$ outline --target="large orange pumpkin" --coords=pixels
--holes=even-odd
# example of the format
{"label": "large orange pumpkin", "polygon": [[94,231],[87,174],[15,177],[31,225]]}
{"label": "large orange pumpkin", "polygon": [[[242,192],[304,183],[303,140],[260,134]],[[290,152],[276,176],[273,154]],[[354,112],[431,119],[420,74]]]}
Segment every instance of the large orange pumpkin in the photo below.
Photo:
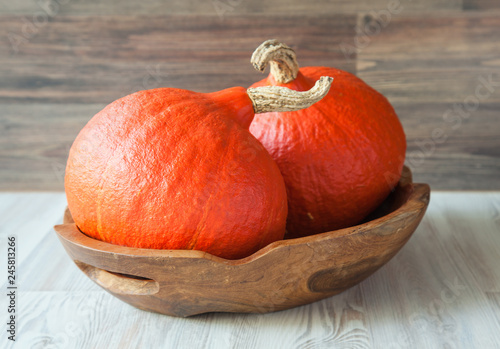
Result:
{"label": "large orange pumpkin", "polygon": [[263,43],[253,54],[252,62],[256,69],[264,71],[269,62],[271,69],[270,76],[252,86],[283,86],[300,91],[309,89],[319,76],[332,76],[334,81],[328,95],[319,102],[307,109],[290,112],[270,112],[256,115],[249,130],[259,139],[276,161],[284,178],[287,189],[289,210],[287,226],[288,237],[298,237],[337,229],[357,224],[382,203],[399,180],[404,162],[406,147],[405,134],[396,113],[386,98],[355,76],[345,71],[326,67],[304,67],[299,70],[294,51],[287,46],[275,40],[270,40]]}
{"label": "large orange pumpkin", "polygon": [[[271,242],[284,238],[287,210],[286,192],[282,177],[277,166],[263,146],[249,133],[248,127],[254,115],[254,108],[266,110],[280,110],[273,98],[285,90],[254,89],[247,92],[242,86],[213,93],[205,94],[179,89],[163,88],[138,92],[115,101],[96,114],[80,132],[71,148],[66,170],[65,185],[69,209],[79,229],[90,237],[115,244],[133,247],[160,249],[196,249],[229,259],[245,257]],[[331,82],[322,80],[315,91],[323,88],[325,95]]]}

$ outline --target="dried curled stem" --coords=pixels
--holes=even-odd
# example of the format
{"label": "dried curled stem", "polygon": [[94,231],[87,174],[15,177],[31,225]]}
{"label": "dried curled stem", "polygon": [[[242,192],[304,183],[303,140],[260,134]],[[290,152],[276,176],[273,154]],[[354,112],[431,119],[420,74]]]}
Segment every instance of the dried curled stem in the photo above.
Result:
{"label": "dried curled stem", "polygon": [[255,113],[294,111],[307,108],[322,99],[329,91],[333,78],[325,76],[320,78],[310,90],[301,92],[278,86],[268,86],[252,88],[247,89],[247,93],[252,101]]}
{"label": "dried curled stem", "polygon": [[273,39],[263,42],[254,52],[251,58],[251,62],[255,69],[263,73],[269,63],[271,74],[278,83],[288,83],[294,80],[297,76],[299,69],[299,67],[294,50],[284,44]]}

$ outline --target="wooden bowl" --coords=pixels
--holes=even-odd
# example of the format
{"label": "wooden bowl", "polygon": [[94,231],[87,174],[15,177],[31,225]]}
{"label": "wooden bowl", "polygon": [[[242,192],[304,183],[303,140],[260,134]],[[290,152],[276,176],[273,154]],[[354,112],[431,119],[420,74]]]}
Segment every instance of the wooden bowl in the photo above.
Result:
{"label": "wooden bowl", "polygon": [[412,184],[410,169],[405,168],[402,178],[397,187],[388,198],[364,224],[302,238],[277,241],[248,257],[238,260],[226,260],[201,251],[187,250],[163,250],[132,248],[110,244],[93,239],[80,232],[73,221],[70,212],[66,210],[63,224],[54,226],[59,238],[67,252],[81,270],[97,284],[118,298],[140,309],[176,316],[184,317],[209,312],[268,312],[286,309],[313,302],[339,293],[357,284],[369,276],[391,259],[409,239],[421,220],[429,203],[430,189],[427,184]]}

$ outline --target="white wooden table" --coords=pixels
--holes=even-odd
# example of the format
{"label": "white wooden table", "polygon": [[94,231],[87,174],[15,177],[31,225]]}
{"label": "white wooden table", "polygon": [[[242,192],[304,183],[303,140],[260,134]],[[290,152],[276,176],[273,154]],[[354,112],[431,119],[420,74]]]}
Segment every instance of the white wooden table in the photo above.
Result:
{"label": "white wooden table", "polygon": [[[319,302],[285,311],[267,314],[207,314],[185,319],[165,316],[138,310],[109,295],[81,273],[66,254],[52,229],[53,225],[61,222],[66,201],[63,193],[0,193],[0,255],[1,315],[0,348],[279,348],[500,348],[500,192],[433,192],[427,214],[408,244],[384,267],[359,285],[341,294]],[[7,239],[9,235],[17,235],[17,281],[16,318],[17,324],[15,344],[7,339],[8,304],[7,289]]]}

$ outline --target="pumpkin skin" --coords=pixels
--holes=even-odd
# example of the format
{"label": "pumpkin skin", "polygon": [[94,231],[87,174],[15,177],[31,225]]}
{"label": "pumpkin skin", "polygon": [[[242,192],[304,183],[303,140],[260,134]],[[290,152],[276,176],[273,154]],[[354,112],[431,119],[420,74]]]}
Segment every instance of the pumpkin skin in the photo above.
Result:
{"label": "pumpkin skin", "polygon": [[252,103],[243,87],[236,87],[209,94],[204,94],[180,89],[164,88],[138,92],[115,101],[96,114],[80,132],[71,148],[66,170],[65,183],[68,205],[75,222],[81,231],[92,238],[123,246],[157,249],[195,249],[228,259],[235,259],[247,256],[270,243],[284,238],[287,210],[286,191],[282,177],[276,164],[265,149],[247,130],[254,115]]}
{"label": "pumpkin skin", "polygon": [[358,224],[384,200],[396,185],[401,175],[406,151],[406,138],[401,124],[393,108],[386,98],[354,75],[341,70],[325,67],[302,67],[293,81],[286,83],[278,83],[272,74],[252,86],[283,86],[300,91],[307,90],[318,76],[326,75],[335,78],[327,96],[317,103],[306,109],[292,112],[266,113],[256,115],[250,127],[250,132],[258,138],[276,161],[285,181],[288,197],[287,238],[299,237],[338,229]]}

